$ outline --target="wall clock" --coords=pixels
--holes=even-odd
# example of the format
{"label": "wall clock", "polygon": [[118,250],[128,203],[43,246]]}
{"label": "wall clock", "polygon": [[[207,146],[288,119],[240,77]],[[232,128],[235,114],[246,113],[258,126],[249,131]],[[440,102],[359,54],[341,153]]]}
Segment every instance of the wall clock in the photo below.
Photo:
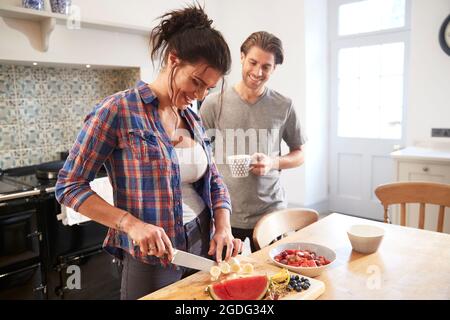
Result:
{"label": "wall clock", "polygon": [[439,36],[439,41],[441,46],[445,53],[446,52],[450,57],[450,14],[444,21],[440,29]]}

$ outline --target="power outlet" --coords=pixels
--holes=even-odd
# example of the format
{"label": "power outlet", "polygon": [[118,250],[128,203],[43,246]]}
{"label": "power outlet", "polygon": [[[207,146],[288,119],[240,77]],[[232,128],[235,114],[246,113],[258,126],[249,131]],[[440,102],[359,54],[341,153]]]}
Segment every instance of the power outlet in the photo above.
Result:
{"label": "power outlet", "polygon": [[434,137],[439,137],[450,138],[450,129],[448,128],[432,128],[431,136]]}

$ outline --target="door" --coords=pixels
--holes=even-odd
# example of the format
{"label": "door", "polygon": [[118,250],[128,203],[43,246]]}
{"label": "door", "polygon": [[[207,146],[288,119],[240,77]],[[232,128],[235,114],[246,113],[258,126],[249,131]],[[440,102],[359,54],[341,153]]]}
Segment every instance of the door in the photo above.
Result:
{"label": "door", "polygon": [[38,259],[40,255],[40,242],[42,237],[37,225],[37,215],[33,200],[28,198],[21,198],[23,199],[12,200],[1,203],[0,210],[0,269],[11,265],[21,263],[25,261]]}
{"label": "door", "polygon": [[57,298],[67,300],[116,300],[120,299],[121,274],[122,267],[121,262],[100,248],[92,251],[85,252],[59,257],[60,262],[56,267],[59,274],[60,283],[54,289],[50,280],[49,285],[49,292],[50,298]]}
{"label": "door", "polygon": [[0,272],[0,300],[40,300],[45,299],[45,294],[46,288],[43,284],[41,266],[39,263],[19,269],[5,272]]}
{"label": "door", "polygon": [[330,29],[331,44],[330,89],[330,161],[329,172],[330,190],[329,207],[332,212],[338,212],[376,220],[383,220],[383,210],[374,193],[377,185],[395,180],[394,161],[390,156],[391,152],[403,145],[404,139],[404,128],[403,123],[405,106],[406,70],[408,46],[408,0],[365,1],[333,0],[329,8],[331,20]]}

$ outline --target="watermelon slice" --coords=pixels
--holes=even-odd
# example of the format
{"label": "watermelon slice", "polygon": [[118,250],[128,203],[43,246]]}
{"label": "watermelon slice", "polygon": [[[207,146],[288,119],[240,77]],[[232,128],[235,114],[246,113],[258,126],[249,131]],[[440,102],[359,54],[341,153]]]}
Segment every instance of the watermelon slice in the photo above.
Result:
{"label": "watermelon slice", "polygon": [[209,285],[207,289],[212,299],[217,300],[259,300],[263,299],[267,292],[269,287],[269,278],[264,275],[245,277],[227,280],[223,280],[217,283]]}

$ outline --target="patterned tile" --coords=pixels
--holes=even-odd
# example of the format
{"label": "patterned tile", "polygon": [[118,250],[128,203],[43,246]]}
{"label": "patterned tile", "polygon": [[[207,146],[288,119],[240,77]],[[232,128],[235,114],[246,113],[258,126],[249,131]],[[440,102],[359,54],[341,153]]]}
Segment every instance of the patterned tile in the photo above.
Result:
{"label": "patterned tile", "polygon": [[68,119],[74,123],[75,124],[83,122],[88,112],[87,110],[92,108],[89,105],[89,100],[80,98],[81,99],[73,99],[69,102],[70,104],[68,108],[68,115],[69,113]]}
{"label": "patterned tile", "polygon": [[4,151],[8,150],[19,149],[20,147],[20,142],[18,132],[19,134],[19,126],[17,125],[4,125],[0,126],[0,150]]}
{"label": "patterned tile", "polygon": [[66,131],[67,131],[66,123],[62,122],[57,122],[59,123],[50,123],[48,128],[45,132],[46,142],[47,140],[47,145],[54,146],[58,146],[64,144],[65,142]]}
{"label": "patterned tile", "polygon": [[30,124],[22,127],[20,132],[22,147],[25,148],[33,148],[42,147],[47,144],[47,124],[43,123],[38,123],[36,124]]}
{"label": "patterned tile", "polygon": [[17,98],[38,98],[42,95],[43,86],[42,69],[37,68],[33,68],[25,66],[14,66],[16,90]]}
{"label": "patterned tile", "polygon": [[27,99],[19,99],[17,102],[18,110],[21,124],[33,124],[47,121],[49,116],[48,109],[42,104],[42,100],[34,98]]}
{"label": "patterned tile", "polygon": [[46,116],[45,122],[62,122],[68,120],[69,112],[69,101],[65,98],[54,97],[50,99],[46,99],[42,100],[42,105],[45,109],[45,118]]}
{"label": "patterned tile", "polygon": [[15,94],[14,77],[14,67],[11,65],[0,65],[0,99],[14,99],[16,98]]}
{"label": "patterned tile", "polygon": [[13,125],[18,123],[18,112],[16,106],[16,100],[8,100],[0,99],[0,125]]}
{"label": "patterned tile", "polygon": [[25,166],[39,164],[43,162],[47,162],[55,160],[58,160],[58,154],[53,148],[47,147],[40,147],[36,148],[23,149],[24,155],[24,159],[23,161]]}
{"label": "patterned tile", "polygon": [[21,156],[22,153],[18,150],[7,150],[5,151],[0,149],[0,168],[4,170],[6,169],[24,166],[24,158],[26,157]]}
{"label": "patterned tile", "polygon": [[81,129],[85,116],[100,102],[106,97],[117,92],[134,86],[140,76],[139,68],[129,69],[105,69],[61,68],[57,67],[47,68],[0,64],[0,167],[5,168],[36,164],[45,161],[57,160],[59,156],[58,151],[68,151],[72,146]]}

